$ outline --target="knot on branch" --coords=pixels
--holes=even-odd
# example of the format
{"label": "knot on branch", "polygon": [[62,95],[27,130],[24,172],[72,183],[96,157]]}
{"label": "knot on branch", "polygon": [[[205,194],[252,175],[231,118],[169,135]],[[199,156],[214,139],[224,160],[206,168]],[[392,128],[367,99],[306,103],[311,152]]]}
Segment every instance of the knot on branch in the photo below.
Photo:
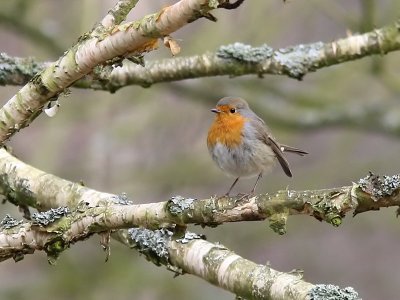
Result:
{"label": "knot on branch", "polygon": [[254,64],[259,63],[267,59],[272,57],[274,50],[266,44],[264,44],[258,47],[253,47],[239,42],[233,44],[222,46],[218,49],[216,53],[217,57],[225,59],[231,59],[236,60],[240,62],[247,63],[252,63]]}
{"label": "knot on branch", "polygon": [[368,176],[359,180],[358,184],[363,191],[371,195],[371,198],[377,201],[383,197],[392,196],[394,192],[400,188],[400,176],[399,174],[391,176],[385,176],[381,177],[370,172]]}
{"label": "knot on branch", "polygon": [[308,295],[310,298],[310,300],[335,300],[339,299],[344,300],[362,300],[359,297],[357,292],[351,287],[347,287],[342,289],[337,286],[329,284],[317,284],[309,291]]}

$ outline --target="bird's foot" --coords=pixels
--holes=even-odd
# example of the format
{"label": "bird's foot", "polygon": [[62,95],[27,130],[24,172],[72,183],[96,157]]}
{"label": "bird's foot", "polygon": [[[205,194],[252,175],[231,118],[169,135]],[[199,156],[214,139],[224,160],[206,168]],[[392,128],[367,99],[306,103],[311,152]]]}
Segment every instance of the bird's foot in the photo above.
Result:
{"label": "bird's foot", "polygon": [[250,197],[254,196],[254,192],[249,192],[251,193],[241,193],[237,194],[236,198],[237,197],[239,197],[235,200],[237,201],[241,201],[245,199],[249,199]]}

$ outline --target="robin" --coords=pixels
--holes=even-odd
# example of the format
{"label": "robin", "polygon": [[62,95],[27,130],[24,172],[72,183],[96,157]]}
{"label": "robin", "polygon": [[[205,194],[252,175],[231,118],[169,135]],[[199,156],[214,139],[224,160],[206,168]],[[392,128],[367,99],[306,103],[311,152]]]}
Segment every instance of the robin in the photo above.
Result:
{"label": "robin", "polygon": [[224,97],[218,101],[215,108],[210,110],[217,115],[208,132],[207,141],[208,148],[213,160],[215,161],[219,168],[227,174],[236,178],[226,194],[228,196],[233,188],[241,177],[250,177],[258,175],[257,179],[250,194],[254,194],[257,184],[264,172],[269,171],[274,165],[278,161],[287,176],[293,177],[288,162],[284,156],[283,152],[288,152],[297,154],[302,156],[309,153],[300,149],[280,144],[274,139],[264,121],[259,117],[250,109],[248,104],[244,99],[236,97]]}

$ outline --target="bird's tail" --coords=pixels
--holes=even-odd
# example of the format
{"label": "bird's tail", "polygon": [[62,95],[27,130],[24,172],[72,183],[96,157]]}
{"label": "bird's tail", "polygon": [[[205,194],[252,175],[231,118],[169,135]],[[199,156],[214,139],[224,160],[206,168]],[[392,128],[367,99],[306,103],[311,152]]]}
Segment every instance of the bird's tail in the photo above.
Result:
{"label": "bird's tail", "polygon": [[295,153],[295,154],[303,156],[309,153],[305,151],[297,148],[281,144],[280,147],[283,152]]}

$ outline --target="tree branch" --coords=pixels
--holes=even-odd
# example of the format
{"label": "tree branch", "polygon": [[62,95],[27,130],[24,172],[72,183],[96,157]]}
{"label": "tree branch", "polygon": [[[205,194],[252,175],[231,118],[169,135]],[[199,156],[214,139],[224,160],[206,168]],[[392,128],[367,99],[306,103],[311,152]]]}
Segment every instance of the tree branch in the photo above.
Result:
{"label": "tree branch", "polygon": [[152,50],[157,47],[158,38],[166,36],[187,24],[203,16],[220,4],[227,0],[212,1],[202,0],[182,0],[177,3],[164,9],[157,13],[145,17],[141,20],[120,25],[107,30],[98,36],[93,37],[89,34],[83,35],[74,46],[64,53],[57,62],[51,64],[39,74],[35,76],[15,95],[0,109],[0,144],[10,137],[16,132],[30,124],[41,112],[45,104],[51,100],[76,81],[93,70],[95,66],[102,64],[134,54],[137,55]]}
{"label": "tree branch", "polygon": [[[304,299],[318,295],[323,298],[310,298],[314,299],[328,299],[323,297],[334,295],[348,295],[350,299],[358,299],[358,294],[351,288],[341,289],[337,286],[327,285],[319,285],[315,286],[302,280],[302,272],[297,271],[288,273],[279,272],[269,266],[259,265],[245,259],[234,253],[220,244],[213,244],[206,241],[201,236],[188,232],[178,235],[174,232],[164,229],[153,231],[141,228],[129,229],[125,236],[127,245],[138,250],[145,255],[147,259],[158,265],[165,265],[177,275],[187,273],[200,277],[211,283],[234,293],[239,296],[254,299],[291,299],[295,300]],[[60,253],[69,247],[74,242],[85,239],[93,233],[103,230],[96,221],[91,220],[88,216],[83,217],[70,212],[65,208],[58,208],[47,212],[34,215],[34,222],[22,224],[8,216],[0,224],[0,261],[13,257],[16,261],[22,260],[25,254],[30,254],[37,250],[44,250],[48,255],[49,262],[54,264]],[[97,222],[106,219],[107,212],[104,216],[98,217]]]}
{"label": "tree branch", "polygon": [[[31,206],[43,210],[65,206],[73,209],[83,204],[86,209],[102,207],[106,207],[109,215],[121,216],[119,220],[113,221],[113,227],[107,229],[107,224],[102,224],[104,230],[140,226],[151,228],[158,228],[174,224],[184,226],[191,223],[206,226],[214,226],[228,222],[251,221],[269,219],[270,227],[276,232],[283,235],[286,231],[286,222],[289,215],[303,214],[312,216],[319,220],[323,220],[335,226],[339,226],[344,216],[351,212],[355,215],[359,213],[384,207],[400,205],[400,175],[386,176],[382,179],[378,176],[371,174],[350,186],[328,189],[303,191],[283,190],[275,193],[258,195],[253,197],[241,199],[240,195],[233,197],[212,197],[207,199],[197,200],[193,198],[173,197],[169,201],[136,205],[127,203],[126,195],[121,196],[103,193],[57,177],[34,168],[24,163],[12,156],[4,149],[0,149],[0,191],[8,201],[20,206]],[[120,209],[120,200],[125,205],[122,213]]]}
{"label": "tree branch", "polygon": [[294,271],[287,273],[280,272],[273,269],[268,265],[260,265],[241,257],[220,244],[216,244],[205,241],[201,236],[188,232],[178,239],[172,232],[165,229],[153,231],[141,228],[129,229],[124,238],[125,242],[128,246],[138,249],[149,260],[158,265],[165,265],[177,274],[188,273],[202,278],[210,283],[228,290],[245,299],[282,299],[291,300],[312,299],[316,300],[329,299],[345,299],[352,300],[359,299],[357,292],[352,288],[341,289],[332,285],[314,285],[302,280],[302,271]]}
{"label": "tree branch", "polygon": [[350,299],[358,299],[357,293],[351,288],[342,289],[329,285],[312,285],[301,280],[298,274],[287,274],[276,271],[267,266],[257,265],[238,256],[222,246],[201,241],[197,235],[182,231],[186,223],[196,223],[213,226],[225,222],[270,219],[270,226],[279,233],[284,233],[287,215],[300,213],[312,215],[318,219],[325,219],[337,227],[341,222],[341,218],[349,211],[356,213],[381,207],[400,204],[400,176],[380,178],[371,174],[351,187],[316,191],[281,191],[274,195],[261,195],[247,199],[233,198],[213,198],[201,200],[187,199],[176,197],[166,202],[134,205],[127,201],[125,197],[101,193],[61,179],[28,166],[10,155],[4,149],[0,149],[0,187],[3,194],[14,203],[22,203],[38,207],[63,203],[75,206],[71,209],[63,206],[41,213],[33,214],[31,222],[22,223],[8,216],[0,223],[0,261],[13,257],[17,261],[37,250],[43,250],[48,254],[49,260],[52,264],[62,252],[75,242],[85,239],[96,232],[108,236],[111,230],[141,225],[152,227],[162,227],[169,224],[174,232],[164,229],[156,231],[141,229],[120,232],[120,241],[125,239],[130,246],[134,245],[152,261],[158,265],[163,264],[176,271],[181,271],[193,274],[243,297],[254,299],[325,299],[329,295],[345,295]]}
{"label": "tree branch", "polygon": [[[329,43],[320,42],[275,50],[265,45],[258,47],[252,47],[238,43],[226,46],[221,46],[217,52],[187,57],[179,57],[150,62],[146,62],[146,66],[125,63],[122,67],[117,67],[112,70],[105,68],[96,70],[75,83],[73,87],[107,90],[112,92],[129,85],[140,85],[144,87],[148,87],[156,83],[211,76],[219,76],[223,75],[236,76],[255,74],[261,76],[265,74],[286,75],[293,78],[300,79],[308,73],[321,68],[377,54],[383,54],[400,49],[400,19],[393,24],[364,34],[355,35]],[[32,64],[19,65],[26,62],[18,58],[12,58],[3,54],[0,59],[10,71],[0,73],[0,84],[21,84],[21,78],[29,79],[22,73],[20,78],[14,74],[20,70],[31,70]],[[36,63],[40,70],[41,63]],[[31,76],[35,75],[33,68]]]}

